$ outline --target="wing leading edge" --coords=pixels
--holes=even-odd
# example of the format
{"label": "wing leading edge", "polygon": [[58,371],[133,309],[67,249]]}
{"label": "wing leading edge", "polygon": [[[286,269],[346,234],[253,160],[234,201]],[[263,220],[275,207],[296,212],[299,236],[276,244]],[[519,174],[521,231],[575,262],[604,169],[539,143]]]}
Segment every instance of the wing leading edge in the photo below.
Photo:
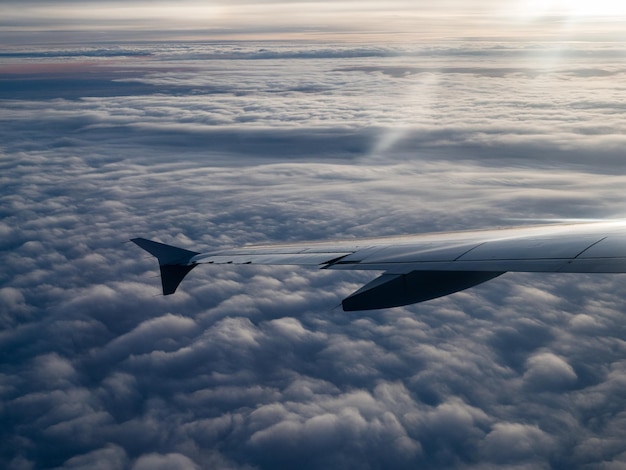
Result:
{"label": "wing leading edge", "polygon": [[506,272],[626,273],[626,221],[604,222],[541,226],[479,231],[436,233],[397,238],[389,238],[349,241],[262,246],[252,246],[202,253],[187,250],[140,238],[131,239],[135,243],[158,258],[164,295],[172,294],[189,271],[199,264],[266,264],[315,266],[325,269],[376,270],[384,273],[342,301],[344,311],[364,310],[395,307],[429,300],[463,290],[490,280]]}

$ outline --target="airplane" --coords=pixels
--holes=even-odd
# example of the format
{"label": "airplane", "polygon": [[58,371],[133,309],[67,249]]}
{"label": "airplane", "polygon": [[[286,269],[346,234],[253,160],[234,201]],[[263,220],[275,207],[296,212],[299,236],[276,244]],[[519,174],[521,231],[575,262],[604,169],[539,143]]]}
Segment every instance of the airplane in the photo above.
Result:
{"label": "airplane", "polygon": [[344,299],[341,304],[344,311],[356,311],[398,307],[426,301],[458,292],[488,281],[508,272],[587,273],[626,273],[626,220],[566,223],[470,231],[430,233],[399,237],[339,241],[247,246],[200,253],[141,238],[130,240],[157,258],[159,262],[163,295],[173,294],[185,276],[199,264],[295,265],[314,266],[323,269],[384,271],[381,275]]}

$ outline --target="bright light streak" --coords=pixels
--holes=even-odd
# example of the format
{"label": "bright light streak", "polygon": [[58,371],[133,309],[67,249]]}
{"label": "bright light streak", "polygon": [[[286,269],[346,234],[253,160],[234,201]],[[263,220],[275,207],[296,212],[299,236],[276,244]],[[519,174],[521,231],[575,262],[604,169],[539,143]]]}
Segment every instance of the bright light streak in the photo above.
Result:
{"label": "bright light streak", "polygon": [[611,0],[526,0],[520,3],[520,13],[525,16],[562,15],[581,18],[588,17],[609,17],[622,16],[626,15],[626,2]]}

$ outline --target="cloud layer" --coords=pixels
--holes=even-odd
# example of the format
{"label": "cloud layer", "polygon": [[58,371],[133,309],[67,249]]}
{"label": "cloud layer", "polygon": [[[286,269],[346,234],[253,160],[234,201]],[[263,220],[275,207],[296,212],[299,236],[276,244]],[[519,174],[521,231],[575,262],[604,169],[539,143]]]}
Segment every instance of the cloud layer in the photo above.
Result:
{"label": "cloud layer", "polygon": [[156,262],[125,240],[139,235],[197,250],[256,242],[377,236],[500,225],[510,218],[589,217],[622,216],[625,179],[621,152],[625,123],[619,83],[625,69],[615,58],[621,45],[567,45],[548,51],[523,43],[504,51],[494,45],[365,46],[268,43],[238,44],[125,45],[75,49],[33,48],[5,57],[2,65],[0,191],[0,466],[7,468],[446,468],[617,468],[625,462],[623,276],[509,274],[471,290],[412,307],[348,315],[337,308],[340,300],[370,279],[371,275],[275,267],[201,267],[191,273],[175,296],[159,297]]}

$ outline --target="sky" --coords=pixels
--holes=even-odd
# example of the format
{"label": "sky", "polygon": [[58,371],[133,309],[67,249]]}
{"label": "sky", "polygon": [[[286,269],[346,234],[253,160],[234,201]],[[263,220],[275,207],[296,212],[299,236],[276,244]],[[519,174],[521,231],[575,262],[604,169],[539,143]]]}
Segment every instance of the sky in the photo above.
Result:
{"label": "sky", "polygon": [[377,275],[369,272],[335,272],[290,266],[200,266],[190,273],[174,296],[160,296],[157,262],[127,240],[141,236],[200,252],[252,243],[358,238],[503,226],[551,218],[624,218],[626,98],[622,5],[613,2],[444,2],[435,7],[414,2],[44,2],[8,0],[0,4],[0,442],[0,467],[10,469],[264,469],[287,468],[617,469],[626,467],[626,336],[624,275],[507,274],[464,292],[409,307],[349,313],[338,308],[341,300]]}
{"label": "sky", "polygon": [[216,0],[208,2],[196,0],[170,1],[124,1],[118,0],[84,1],[66,0],[51,2],[43,0],[5,0],[0,7],[0,30],[10,38],[18,38],[23,42],[72,39],[78,42],[95,38],[99,40],[142,39],[179,39],[227,37],[240,39],[331,38],[344,41],[374,36],[378,41],[429,40],[466,36],[476,39],[488,37],[509,38],[514,37],[550,39],[601,37],[606,40],[624,39],[622,22],[626,12],[626,6],[616,0],[511,0],[507,1],[483,0],[444,0],[436,2],[417,2],[409,0],[393,0],[384,2],[353,0],[284,1],[278,0]]}

